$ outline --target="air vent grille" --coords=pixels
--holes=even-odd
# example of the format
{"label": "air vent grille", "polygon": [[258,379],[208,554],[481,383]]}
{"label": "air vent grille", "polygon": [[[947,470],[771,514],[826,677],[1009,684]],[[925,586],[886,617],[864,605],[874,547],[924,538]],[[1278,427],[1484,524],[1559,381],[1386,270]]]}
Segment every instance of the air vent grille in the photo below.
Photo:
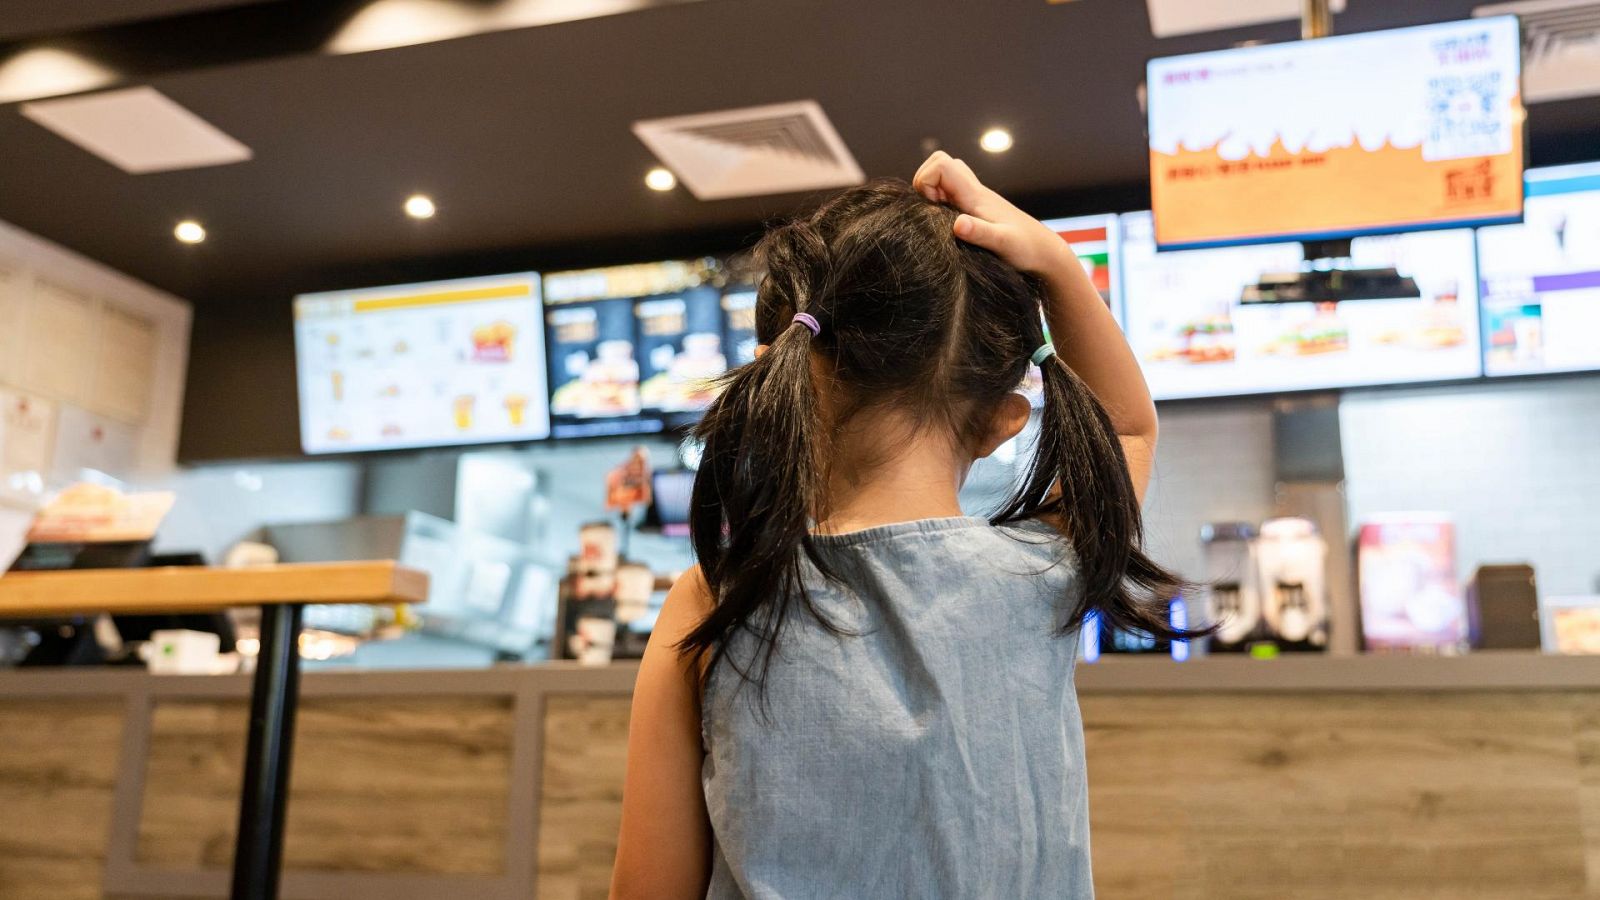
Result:
{"label": "air vent grille", "polygon": [[632,130],[699,200],[757,196],[846,186],[862,183],[865,175],[816,101],[797,102],[635,122]]}
{"label": "air vent grille", "polygon": [[1523,0],[1483,6],[1474,10],[1474,16],[1517,14],[1522,20],[1524,51],[1524,100],[1531,103],[1600,95],[1600,4],[1591,0]]}

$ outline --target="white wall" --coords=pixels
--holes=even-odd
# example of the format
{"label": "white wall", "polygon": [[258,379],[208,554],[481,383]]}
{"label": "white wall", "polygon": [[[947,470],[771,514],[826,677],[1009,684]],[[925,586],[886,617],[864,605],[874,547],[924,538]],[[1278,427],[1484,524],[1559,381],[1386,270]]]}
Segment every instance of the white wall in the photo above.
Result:
{"label": "white wall", "polygon": [[177,471],[164,478],[136,484],[141,489],[174,490],[178,499],[157,535],[155,547],[158,552],[201,551],[211,562],[220,563],[228,548],[265,525],[331,521],[349,518],[361,512],[363,464],[343,461],[307,461],[299,462],[205,466]]}
{"label": "white wall", "polygon": [[[1340,409],[1350,526],[1379,511],[1442,510],[1457,518],[1461,578],[1483,563],[1529,561],[1535,565],[1543,595],[1600,591],[1600,377],[1345,394]],[[1272,403],[1265,399],[1167,406],[1161,410],[1162,436],[1146,507],[1147,546],[1158,560],[1190,578],[1201,577],[1200,526],[1215,521],[1259,522],[1274,514]],[[333,519],[360,513],[363,462],[305,462],[189,469],[165,483],[179,489],[180,501],[160,537],[165,549],[222,549],[263,524]],[[603,516],[603,474],[626,456],[634,441],[620,440],[530,447],[523,451],[545,478],[550,522],[545,550],[558,560],[576,550],[577,525]],[[988,460],[976,467],[962,502],[974,514],[988,512],[1010,486],[1015,464]],[[664,570],[681,568],[691,561],[684,541],[642,535],[633,554]],[[392,513],[415,507],[434,494],[421,471],[409,478],[418,492],[408,501],[401,476],[372,511]],[[671,459],[671,446],[649,439],[653,455],[665,464]],[[382,464],[406,469],[407,459],[396,457]],[[1329,535],[1335,552],[1348,543]],[[453,452],[439,463],[453,466]]]}
{"label": "white wall", "polygon": [[1600,592],[1600,376],[1420,390],[1348,393],[1340,407],[1351,526],[1376,513],[1400,511],[1443,511],[1455,517],[1459,571],[1463,585],[1479,564],[1527,561],[1534,566],[1541,596]]}
{"label": "white wall", "polygon": [[[1147,549],[1156,560],[1192,580],[1202,577],[1200,530],[1207,523],[1223,521],[1261,522],[1272,515],[1274,499],[1272,414],[1269,400],[1244,400],[1162,408],[1157,456],[1144,510]],[[962,506],[971,515],[986,515],[999,506],[1013,486],[1033,438],[1033,423],[1019,438],[1016,458],[1011,458],[1009,450],[976,464],[962,493]]]}
{"label": "white wall", "polygon": [[[175,464],[193,309],[187,302],[9,224],[0,221],[0,382],[14,391],[41,398],[69,409],[61,419],[60,441],[83,441],[97,420],[112,437],[99,456],[116,459],[119,476],[168,472]],[[90,322],[85,339],[57,349],[72,358],[64,369],[77,374],[72,383],[43,377],[27,360],[51,325],[36,296],[53,291],[80,302]],[[111,340],[115,321],[134,321],[153,329],[153,359],[147,390],[130,406],[126,398],[113,398],[119,374],[101,365],[115,348],[101,342]]]}
{"label": "white wall", "polygon": [[[1600,376],[1408,389],[1345,392],[1339,407],[1349,534],[1344,542],[1330,535],[1333,552],[1342,552],[1363,518],[1387,511],[1443,511],[1456,521],[1459,577],[1463,586],[1480,564],[1526,562],[1535,568],[1542,596],[1600,592]],[[1235,520],[1259,522],[1274,513],[1272,406],[1263,400],[1164,407],[1156,468],[1146,505],[1147,545],[1156,558],[1190,578],[1201,575],[1198,530],[1205,522]]]}
{"label": "white wall", "polygon": [[1270,401],[1256,400],[1163,408],[1156,461],[1145,504],[1146,546],[1153,558],[1185,577],[1198,580],[1204,575],[1199,531],[1206,523],[1236,521],[1258,524],[1272,516],[1275,496],[1273,423]]}

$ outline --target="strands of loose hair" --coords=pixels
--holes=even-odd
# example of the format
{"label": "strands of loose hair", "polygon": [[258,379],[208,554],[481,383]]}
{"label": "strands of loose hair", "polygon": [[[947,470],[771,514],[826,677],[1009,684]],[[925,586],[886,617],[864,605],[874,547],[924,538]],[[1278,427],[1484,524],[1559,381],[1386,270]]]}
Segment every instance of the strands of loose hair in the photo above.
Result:
{"label": "strands of loose hair", "polygon": [[[892,409],[924,428],[941,430],[968,446],[985,431],[994,408],[1023,381],[1030,353],[1044,341],[1040,285],[991,253],[954,238],[955,210],[927,200],[903,182],[882,179],[840,194],[810,215],[770,230],[756,250],[765,272],[756,306],[757,338],[769,348],[757,360],[731,372],[696,431],[705,446],[691,501],[690,538],[715,602],[711,612],[679,644],[680,652],[707,660],[706,678],[725,661],[743,680],[763,685],[786,623],[798,611],[839,632],[814,603],[805,583],[806,560],[827,580],[838,576],[810,538],[811,523],[824,517],[828,436],[863,411]],[[1016,491],[991,519],[998,524],[1042,517],[1059,527],[1077,565],[1082,596],[1061,627],[1071,631],[1092,611],[1109,624],[1170,640],[1204,634],[1170,626],[1166,605],[1185,585],[1143,552],[1141,514],[1119,438],[1094,393],[1058,358],[1043,365],[1045,394],[1036,453]],[[817,384],[820,371],[830,380],[829,422],[824,422]],[[753,653],[729,654],[736,637],[752,639]],[[793,320],[801,312],[819,322],[819,334]]]}

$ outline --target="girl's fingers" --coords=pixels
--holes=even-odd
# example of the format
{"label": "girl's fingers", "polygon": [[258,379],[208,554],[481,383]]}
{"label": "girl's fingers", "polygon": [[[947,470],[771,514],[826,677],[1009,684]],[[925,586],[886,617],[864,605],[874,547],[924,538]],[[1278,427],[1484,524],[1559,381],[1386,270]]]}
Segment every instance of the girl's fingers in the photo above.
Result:
{"label": "girl's fingers", "polygon": [[991,251],[1005,259],[1011,240],[1011,230],[968,214],[959,215],[954,224],[954,231],[957,237],[964,241]]}
{"label": "girl's fingers", "polygon": [[912,181],[913,187],[930,200],[936,202],[944,202],[946,196],[940,185],[943,164],[950,159],[949,154],[943,151],[936,151],[920,166]]}
{"label": "girl's fingers", "polygon": [[981,215],[983,211],[977,208],[982,201],[983,187],[969,166],[962,160],[946,157],[937,164],[933,175],[937,180],[937,185],[949,201],[962,211]]}
{"label": "girl's fingers", "polygon": [[937,202],[949,202],[964,210],[970,210],[982,188],[971,169],[962,161],[953,158],[943,151],[936,151],[920,168],[913,180],[913,186],[926,197]]}

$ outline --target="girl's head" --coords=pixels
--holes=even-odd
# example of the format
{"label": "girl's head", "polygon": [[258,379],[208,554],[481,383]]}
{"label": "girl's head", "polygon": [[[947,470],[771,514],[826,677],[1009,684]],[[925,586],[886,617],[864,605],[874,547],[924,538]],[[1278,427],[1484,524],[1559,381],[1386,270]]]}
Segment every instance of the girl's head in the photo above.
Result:
{"label": "girl's head", "polygon": [[[801,579],[803,554],[827,577],[833,574],[809,541],[811,523],[827,517],[829,475],[840,436],[870,432],[881,437],[874,458],[851,457],[852,478],[871,478],[871,467],[894,465],[892,446],[912,439],[939,441],[963,467],[1015,434],[1027,417],[1027,402],[1017,394],[1033,352],[1044,343],[1039,285],[997,257],[954,237],[955,210],[929,201],[903,182],[880,181],[842,193],[810,215],[769,231],[756,250],[765,271],[756,307],[757,337],[768,348],[755,362],[733,371],[698,429],[705,447],[693,497],[691,528],[696,552],[717,605],[684,642],[686,652],[712,651],[714,664],[735,632],[750,631],[772,653],[781,623],[797,602],[816,615]],[[1065,628],[1096,610],[1110,623],[1170,638],[1164,605],[1178,582],[1140,552],[1140,513],[1118,437],[1090,390],[1057,358],[1043,364],[1045,393],[1037,446],[1026,476],[993,521],[1001,522],[1042,516],[1059,525],[1074,549],[1085,598]],[[796,314],[809,316],[819,327],[814,333]]]}

